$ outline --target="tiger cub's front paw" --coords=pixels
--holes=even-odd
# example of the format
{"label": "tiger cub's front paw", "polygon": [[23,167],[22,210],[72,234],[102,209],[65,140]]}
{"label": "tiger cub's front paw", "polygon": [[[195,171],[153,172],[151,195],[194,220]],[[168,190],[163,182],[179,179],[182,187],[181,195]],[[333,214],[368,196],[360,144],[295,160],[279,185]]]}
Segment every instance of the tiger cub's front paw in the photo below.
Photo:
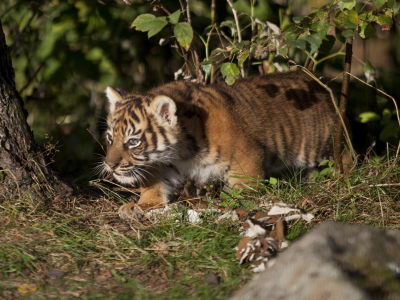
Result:
{"label": "tiger cub's front paw", "polygon": [[136,220],[141,220],[144,216],[144,212],[142,208],[138,205],[135,203],[129,203],[124,205],[123,205],[120,207],[118,212],[121,219],[129,221]]}

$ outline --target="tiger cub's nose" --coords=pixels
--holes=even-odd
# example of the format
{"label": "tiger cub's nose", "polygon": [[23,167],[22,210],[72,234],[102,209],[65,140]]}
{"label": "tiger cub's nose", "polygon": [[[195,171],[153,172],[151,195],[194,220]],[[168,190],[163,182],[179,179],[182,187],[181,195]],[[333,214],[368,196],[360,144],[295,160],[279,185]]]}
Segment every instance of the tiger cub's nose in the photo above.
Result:
{"label": "tiger cub's nose", "polygon": [[119,163],[105,161],[105,163],[110,169],[115,170],[119,164]]}

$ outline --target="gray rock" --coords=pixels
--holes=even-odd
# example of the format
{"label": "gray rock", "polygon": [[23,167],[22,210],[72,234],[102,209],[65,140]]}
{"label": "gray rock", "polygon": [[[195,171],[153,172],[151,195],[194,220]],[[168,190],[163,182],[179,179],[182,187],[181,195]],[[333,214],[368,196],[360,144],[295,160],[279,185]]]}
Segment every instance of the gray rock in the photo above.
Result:
{"label": "gray rock", "polygon": [[279,299],[292,300],[333,300],[400,299],[400,231],[390,230],[382,230],[360,225],[345,225],[340,223],[328,222],[320,226],[289,246],[287,250],[278,256],[271,267],[255,277],[232,297],[231,300],[251,300],[262,299],[275,300]]}

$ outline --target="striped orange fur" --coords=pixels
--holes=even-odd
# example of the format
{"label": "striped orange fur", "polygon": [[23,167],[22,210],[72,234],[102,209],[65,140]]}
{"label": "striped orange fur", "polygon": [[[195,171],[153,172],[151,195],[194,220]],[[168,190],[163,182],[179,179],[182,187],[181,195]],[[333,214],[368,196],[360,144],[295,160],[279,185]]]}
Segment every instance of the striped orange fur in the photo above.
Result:
{"label": "striped orange fur", "polygon": [[[104,164],[106,171],[111,172],[116,180],[124,184],[140,183],[141,197],[137,205],[152,207],[168,202],[176,187],[180,186],[188,178],[201,182],[206,182],[211,179],[219,178],[233,188],[244,181],[236,175],[245,175],[255,178],[263,178],[284,171],[288,168],[314,168],[323,160],[333,154],[332,137],[336,115],[328,92],[302,70],[283,73],[249,77],[237,80],[232,86],[222,83],[205,86],[185,81],[172,82],[152,89],[145,93],[121,94],[109,86],[106,91],[109,102],[108,129],[106,133],[108,148]],[[121,207],[120,214],[123,218],[131,217],[131,209],[135,204],[131,203]]]}

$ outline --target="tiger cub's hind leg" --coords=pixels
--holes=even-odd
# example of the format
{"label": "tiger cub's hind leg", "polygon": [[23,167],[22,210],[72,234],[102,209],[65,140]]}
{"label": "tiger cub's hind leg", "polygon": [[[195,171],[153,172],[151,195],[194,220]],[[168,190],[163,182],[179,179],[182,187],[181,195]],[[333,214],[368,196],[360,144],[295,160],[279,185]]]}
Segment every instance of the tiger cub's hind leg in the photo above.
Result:
{"label": "tiger cub's hind leg", "polygon": [[236,189],[252,187],[253,188],[258,185],[257,179],[264,179],[264,172],[262,166],[262,162],[261,155],[256,151],[250,152],[252,151],[247,151],[246,155],[241,156],[237,155],[232,159],[231,165],[226,175],[228,184],[230,188]]}

